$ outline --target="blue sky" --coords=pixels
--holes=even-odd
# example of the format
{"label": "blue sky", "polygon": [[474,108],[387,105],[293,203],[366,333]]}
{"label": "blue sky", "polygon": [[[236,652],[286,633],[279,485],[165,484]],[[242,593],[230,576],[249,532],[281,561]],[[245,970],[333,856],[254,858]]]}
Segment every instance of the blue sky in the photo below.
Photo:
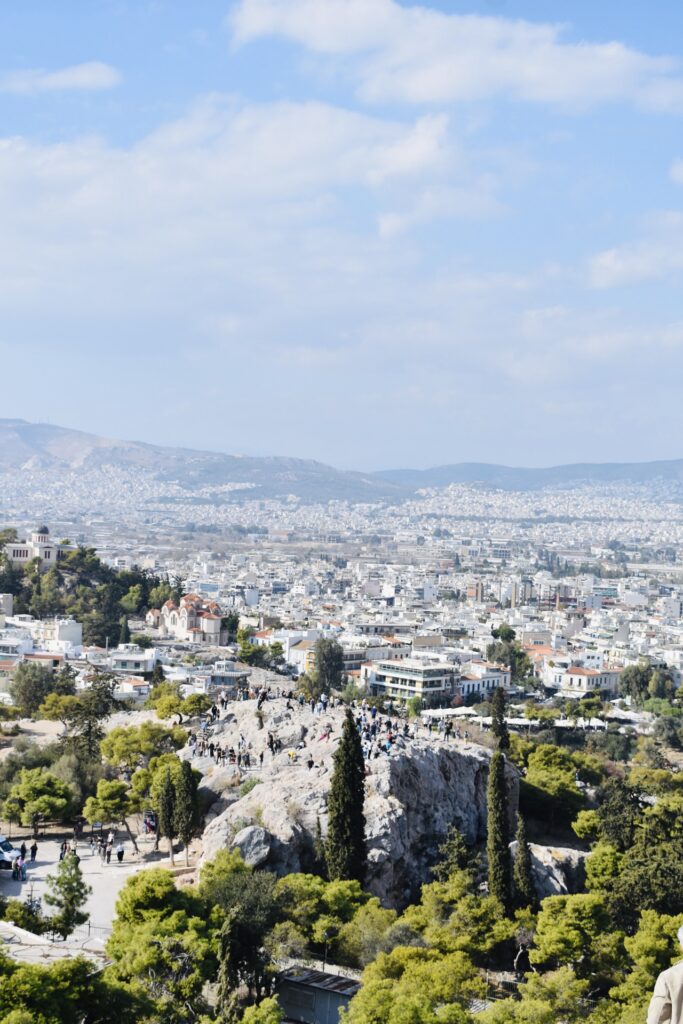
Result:
{"label": "blue sky", "polygon": [[477,460],[532,465],[572,462],[683,457],[683,52],[683,5],[669,0],[560,4],[542,0],[400,3],[395,0],[155,0],[73,0],[66,5],[32,1],[0,7],[0,358],[4,376],[0,415],[52,422],[114,436],[235,452],[297,455],[363,469]]}

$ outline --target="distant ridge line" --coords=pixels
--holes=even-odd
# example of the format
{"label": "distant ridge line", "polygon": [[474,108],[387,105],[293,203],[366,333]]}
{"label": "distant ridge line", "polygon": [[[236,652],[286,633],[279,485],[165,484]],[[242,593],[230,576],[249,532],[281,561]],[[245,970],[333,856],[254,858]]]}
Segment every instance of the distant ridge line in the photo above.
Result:
{"label": "distant ridge line", "polygon": [[419,490],[461,484],[525,491],[584,483],[622,483],[641,484],[659,481],[683,484],[683,459],[625,463],[579,463],[541,468],[512,467],[478,462],[465,462],[424,469],[397,469],[366,473],[338,469],[315,460],[276,456],[243,456],[115,439],[45,423],[33,423],[20,419],[0,419],[0,472],[78,471],[84,474],[106,466],[144,472],[161,482],[173,481],[189,491],[201,487],[231,483],[236,486],[233,497],[280,497],[292,494],[306,501],[346,500],[351,501],[403,500]]}

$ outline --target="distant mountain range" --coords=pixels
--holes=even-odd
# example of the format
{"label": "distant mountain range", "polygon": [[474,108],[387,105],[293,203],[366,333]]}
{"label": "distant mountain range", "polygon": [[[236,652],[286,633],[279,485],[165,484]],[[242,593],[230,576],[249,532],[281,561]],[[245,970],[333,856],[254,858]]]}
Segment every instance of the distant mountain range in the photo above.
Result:
{"label": "distant mountain range", "polygon": [[355,501],[400,500],[423,488],[441,488],[458,483],[514,490],[533,490],[589,482],[650,483],[660,481],[683,484],[683,459],[642,463],[575,464],[538,469],[516,468],[480,463],[461,463],[422,470],[390,470],[373,473],[342,471],[316,461],[284,457],[247,457],[104,438],[81,431],[13,419],[0,419],[0,473],[77,471],[83,474],[109,466],[147,472],[151,478],[167,483],[173,481],[189,492],[205,487],[234,484],[233,497],[278,497],[292,494],[309,501],[346,500]]}
{"label": "distant mountain range", "polygon": [[292,494],[309,501],[325,501],[333,499],[356,501],[373,501],[383,498],[400,498],[410,492],[400,485],[375,475],[342,471],[315,461],[284,457],[247,457],[104,438],[83,432],[45,424],[33,424],[23,420],[0,419],[0,471],[77,471],[82,474],[108,466],[121,469],[142,470],[161,482],[175,482],[190,492],[200,488],[228,484],[245,485],[230,493],[237,497],[278,497]]}

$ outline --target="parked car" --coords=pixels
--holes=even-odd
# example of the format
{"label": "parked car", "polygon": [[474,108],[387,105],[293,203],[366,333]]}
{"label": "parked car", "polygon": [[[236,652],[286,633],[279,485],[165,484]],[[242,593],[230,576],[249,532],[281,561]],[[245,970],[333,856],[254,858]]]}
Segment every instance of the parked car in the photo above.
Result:
{"label": "parked car", "polygon": [[11,869],[13,863],[20,855],[20,850],[15,847],[6,837],[0,835],[0,869]]}

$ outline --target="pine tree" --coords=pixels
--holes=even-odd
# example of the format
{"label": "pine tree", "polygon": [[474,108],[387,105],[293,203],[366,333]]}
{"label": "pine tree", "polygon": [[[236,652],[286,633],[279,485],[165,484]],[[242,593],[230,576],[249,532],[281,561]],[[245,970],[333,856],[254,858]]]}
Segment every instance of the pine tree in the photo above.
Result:
{"label": "pine tree", "polygon": [[174,864],[173,841],[176,835],[174,820],[175,816],[175,792],[169,769],[166,771],[161,781],[158,793],[158,825],[160,834],[168,839],[171,864]]}
{"label": "pine tree", "polygon": [[520,908],[535,907],[537,900],[537,896],[532,869],[531,853],[527,839],[526,827],[524,818],[518,814],[518,823],[516,839],[517,843],[513,866],[513,885],[516,905]]}
{"label": "pine tree", "polygon": [[505,694],[502,688],[497,688],[493,694],[491,703],[492,719],[492,733],[497,739],[497,749],[503,751],[509,750],[510,744],[510,739],[505,717],[506,703]]}
{"label": "pine tree", "polygon": [[185,850],[185,862],[189,865],[189,844],[197,829],[198,819],[197,784],[189,761],[182,761],[181,771],[174,788],[173,826],[175,834],[182,840]]}
{"label": "pine tree", "polygon": [[340,743],[334,756],[334,766],[328,802],[328,826],[325,850],[329,880],[356,880],[363,883],[366,870],[366,859],[364,801],[365,769],[360,737],[351,712],[347,710]]}
{"label": "pine tree", "polygon": [[487,792],[487,846],[488,868],[488,889],[490,894],[500,901],[506,910],[510,909],[511,898],[511,879],[507,809],[507,797],[505,781],[505,757],[500,751],[495,751],[490,762]]}
{"label": "pine tree", "polygon": [[120,618],[120,625],[119,644],[126,644],[130,643],[131,636],[127,618],[125,615]]}
{"label": "pine tree", "polygon": [[79,866],[77,857],[69,852],[59,863],[56,875],[48,875],[47,879],[48,889],[45,896],[45,902],[56,909],[56,913],[50,918],[50,926],[65,939],[73,932],[76,927],[88,920],[89,914],[81,910],[92,891],[91,887],[84,881]]}

